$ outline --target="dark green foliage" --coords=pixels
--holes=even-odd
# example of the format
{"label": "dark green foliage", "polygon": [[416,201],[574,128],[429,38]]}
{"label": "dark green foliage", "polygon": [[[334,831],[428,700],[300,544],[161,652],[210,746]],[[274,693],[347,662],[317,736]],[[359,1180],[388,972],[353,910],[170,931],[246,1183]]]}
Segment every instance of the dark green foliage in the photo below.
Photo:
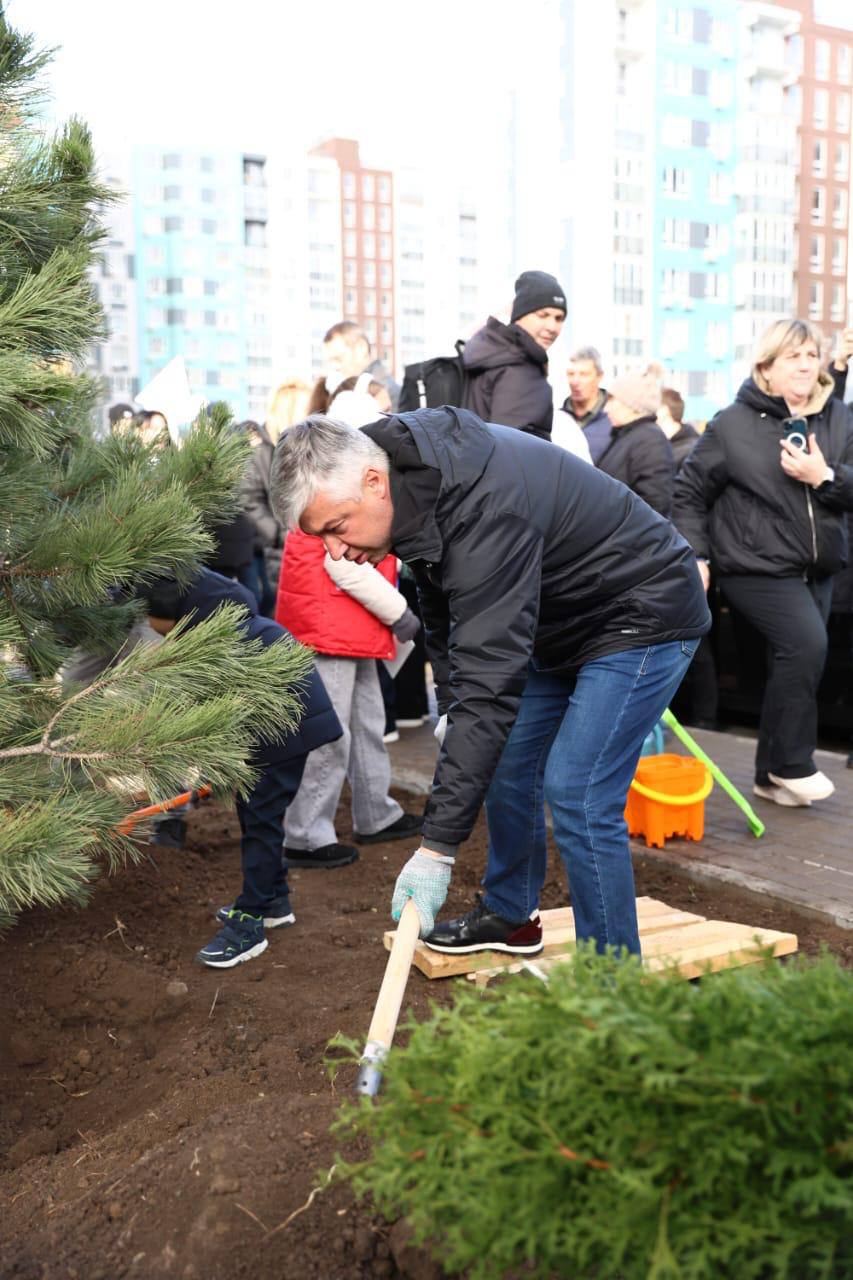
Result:
{"label": "dark green foliage", "polygon": [[368,1135],[373,1157],[345,1169],[359,1193],[369,1192],[387,1217],[407,1216],[421,1240],[441,1242],[436,1252],[452,1275],[462,1271],[473,1280],[498,1280],[512,1267],[514,1275],[607,1280],[848,1280],[853,1274],[853,975],[827,956],[816,963],[767,963],[686,983],[677,977],[648,977],[637,964],[581,951],[573,962],[552,971],[548,985],[521,976],[484,995],[459,987],[455,1004],[413,1027],[407,1047],[391,1051],[379,1102],[346,1105],[337,1128],[345,1136]]}
{"label": "dark green foliage", "polygon": [[212,547],[208,526],[232,512],[249,443],[232,431],[224,407],[197,422],[181,449],[128,436],[98,439],[91,422],[99,386],[79,370],[88,348],[105,330],[89,275],[103,231],[99,211],[109,195],[96,176],[92,140],[85,126],[74,120],[53,140],[33,131],[33,107],[40,93],[33,79],[46,59],[7,24],[0,8],[0,927],[25,905],[83,899],[100,865],[118,866],[141,847],[115,828],[143,799],[162,800],[204,779],[222,792],[249,787],[254,776],[247,760],[260,739],[278,738],[299,720],[299,683],[310,665],[310,655],[295,643],[245,644],[238,629],[242,611],[229,606],[190,631],[176,631],[160,646],[138,647],[82,689],[56,677],[75,649],[110,659],[123,648],[140,608],[127,600],[134,586],[164,574],[188,585]]}

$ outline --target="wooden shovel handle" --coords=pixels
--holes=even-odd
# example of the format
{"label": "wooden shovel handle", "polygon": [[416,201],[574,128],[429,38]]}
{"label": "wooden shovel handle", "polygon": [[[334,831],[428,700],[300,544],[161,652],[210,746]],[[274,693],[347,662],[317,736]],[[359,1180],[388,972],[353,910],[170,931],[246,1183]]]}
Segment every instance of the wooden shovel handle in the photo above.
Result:
{"label": "wooden shovel handle", "polygon": [[413,901],[409,899],[402,913],[395,935],[369,1029],[356,1091],[369,1096],[376,1096],[381,1080],[381,1065],[392,1043],[420,930],[420,918]]}

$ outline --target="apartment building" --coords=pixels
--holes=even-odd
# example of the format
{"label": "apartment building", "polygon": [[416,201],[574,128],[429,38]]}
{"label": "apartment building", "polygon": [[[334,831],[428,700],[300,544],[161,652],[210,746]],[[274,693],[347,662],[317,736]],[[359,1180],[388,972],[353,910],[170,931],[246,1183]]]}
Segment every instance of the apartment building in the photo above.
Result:
{"label": "apartment building", "polygon": [[851,186],[851,96],[853,92],[853,9],[848,27],[829,26],[819,21],[815,0],[779,0],[783,7],[799,17],[799,30],[792,39],[793,67],[792,83],[788,91],[799,125],[798,185],[796,219],[797,240],[795,281],[798,312],[820,324],[827,336],[836,332],[848,319],[848,267],[851,225],[850,212]]}

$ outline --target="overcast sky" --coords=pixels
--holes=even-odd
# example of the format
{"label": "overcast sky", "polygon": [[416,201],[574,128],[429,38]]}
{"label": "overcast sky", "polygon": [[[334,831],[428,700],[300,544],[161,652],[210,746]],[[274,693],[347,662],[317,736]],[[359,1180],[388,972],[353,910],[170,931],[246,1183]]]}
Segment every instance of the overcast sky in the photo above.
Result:
{"label": "overcast sky", "polygon": [[112,0],[8,0],[6,14],[12,23],[35,34],[40,44],[60,47],[49,74],[55,116],[82,115],[104,149],[128,142],[222,143],[266,148],[278,138],[308,143],[330,133],[361,138],[367,159],[397,161],[410,150],[448,145],[461,151],[476,145],[478,121],[487,121],[491,89],[511,83],[513,58],[524,54],[518,46],[535,33],[537,12],[553,0],[526,0],[523,11],[511,0],[326,0],[288,0],[274,7],[266,0],[213,3],[208,0],[149,0],[133,4]]}

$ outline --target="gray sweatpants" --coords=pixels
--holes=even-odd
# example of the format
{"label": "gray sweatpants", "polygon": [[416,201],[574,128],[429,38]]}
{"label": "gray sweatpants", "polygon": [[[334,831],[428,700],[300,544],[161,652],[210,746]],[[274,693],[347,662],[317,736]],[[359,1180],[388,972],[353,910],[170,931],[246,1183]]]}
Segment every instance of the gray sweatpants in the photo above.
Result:
{"label": "gray sweatpants", "polygon": [[385,712],[374,658],[356,659],[316,654],[316,667],[344,730],[341,738],[311,752],[308,757],[298,793],[287,809],[285,823],[285,847],[311,850],[336,842],[334,820],[344,780],[348,778],[352,794],[352,817],[354,829],[363,834],[373,834],[395,822],[404,811],[388,794],[391,779],[390,762],[383,740]]}

